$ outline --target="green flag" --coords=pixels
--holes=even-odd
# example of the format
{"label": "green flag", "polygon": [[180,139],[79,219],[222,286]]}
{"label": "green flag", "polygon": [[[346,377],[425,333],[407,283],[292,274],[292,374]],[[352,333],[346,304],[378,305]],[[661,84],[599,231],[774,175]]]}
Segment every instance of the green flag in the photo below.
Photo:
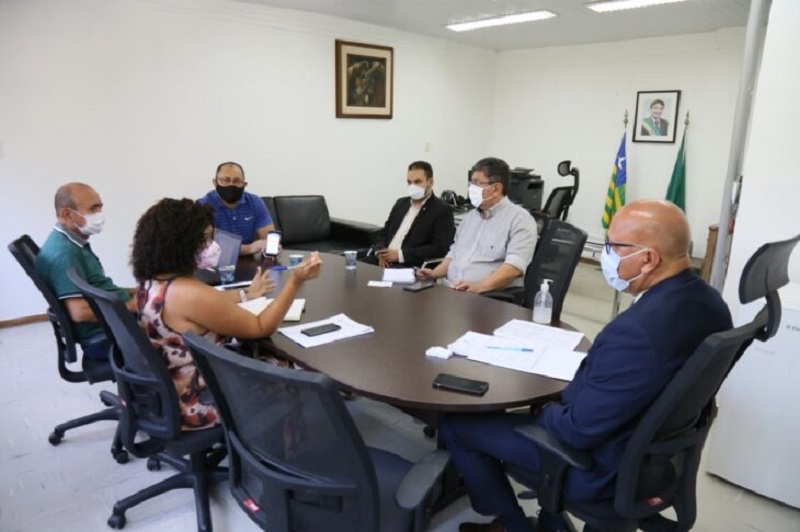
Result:
{"label": "green flag", "polygon": [[674,203],[685,212],[685,188],[686,172],[685,149],[685,142],[686,130],[684,129],[682,140],[666,195],[666,199]]}

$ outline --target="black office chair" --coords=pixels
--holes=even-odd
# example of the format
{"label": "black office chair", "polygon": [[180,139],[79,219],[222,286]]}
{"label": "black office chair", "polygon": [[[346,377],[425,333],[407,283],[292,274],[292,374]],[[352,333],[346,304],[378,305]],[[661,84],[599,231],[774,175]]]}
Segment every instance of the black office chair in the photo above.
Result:
{"label": "black office chair", "polygon": [[272,219],[275,230],[280,232],[281,230],[280,220],[278,219],[278,215],[275,204],[274,198],[271,196],[262,196],[261,198],[264,202],[269,212]]}
{"label": "black office chair", "polygon": [[445,450],[434,450],[415,465],[394,454],[365,446],[333,381],[323,374],[277,367],[247,358],[210,343],[192,332],[183,336],[215,398],[225,427],[230,454],[230,487],[235,499],[251,519],[263,529],[278,532],[332,530],[368,532],[422,531],[428,521],[431,502],[438,494],[441,476],[450,458]]}
{"label": "black office chair", "polygon": [[[754,339],[764,341],[776,334],[780,321],[780,302],[778,289],[788,283],[788,260],[800,238],[800,234],[792,239],[763,245],[744,266],[739,288],[739,299],[744,304],[766,297],[766,305],[751,322],[727,331],[714,334],[704,340],[644,414],[626,445],[617,477],[614,499],[584,502],[565,499],[561,494],[566,472],[571,467],[587,470],[592,467],[591,455],[568,447],[541,428],[531,425],[516,430],[537,443],[543,470],[538,477],[523,469],[507,466],[507,471],[523,485],[536,489],[540,506],[551,513],[568,512],[586,523],[585,531],[612,531],[657,530],[686,531],[691,529],[696,519],[696,479],[702,450],[717,410],[715,396],[724,379]],[[671,506],[678,518],[674,521],[659,514]]]}
{"label": "black office chair", "polygon": [[285,248],[336,253],[346,250],[366,250],[377,242],[381,227],[371,224],[331,217],[324,195],[292,195],[290,196],[274,196],[273,201],[275,210],[273,214],[279,219],[282,232],[282,243]]}
{"label": "black office chair", "polygon": [[227,471],[217,467],[226,454],[223,442],[224,434],[221,426],[192,431],[182,431],[179,403],[175,386],[160,352],[154,347],[132,315],[115,295],[89,285],[72,268],[67,275],[88,300],[114,344],[111,364],[116,377],[120,396],[124,402],[120,423],[122,442],[130,453],[139,458],[148,458],[148,470],[159,469],[162,460],[179,469],[177,474],[115,503],[108,524],[111,528],[120,529],[126,525],[125,512],[140,503],[177,488],[192,488],[195,496],[198,530],[210,531],[212,527],[209,503],[209,490],[213,483],[227,479]]}
{"label": "black office chair", "polygon": [[[35,261],[40,249],[30,236],[23,235],[8,245],[9,250],[44,297],[49,307],[47,314],[53,329],[57,346],[57,363],[60,376],[66,381],[74,383],[83,382],[94,383],[115,380],[109,361],[93,359],[86,357],[81,357],[81,370],[72,369],[68,365],[76,363],[78,359],[76,347],[78,343],[73,333],[71,320],[62,303],[35,269]],[[66,431],[100,421],[117,421],[119,417],[119,402],[117,396],[107,391],[100,391],[100,399],[108,408],[93,414],[74,419],[56,426],[47,439],[53,445],[58,445],[64,437]],[[126,463],[129,458],[127,453],[123,448],[117,431],[112,444],[111,453],[115,460],[121,464]]]}
{"label": "black office chair", "polygon": [[571,167],[571,160],[566,160],[559,163],[558,168],[559,175],[563,176],[572,175],[574,179],[573,185],[569,186],[556,187],[552,189],[543,209],[539,211],[530,211],[537,221],[539,235],[543,233],[548,223],[552,220],[559,220],[566,221],[571,207],[577,194],[579,189],[580,173],[578,167]]}
{"label": "black office chair", "polygon": [[544,233],[540,238],[533,258],[526,270],[524,280],[524,287],[517,287],[486,293],[489,297],[515,303],[532,309],[535,296],[545,278],[551,280],[549,291],[553,299],[552,318],[553,322],[559,321],[565,298],[588,236],[586,232],[566,222],[559,220],[553,220],[547,226]]}

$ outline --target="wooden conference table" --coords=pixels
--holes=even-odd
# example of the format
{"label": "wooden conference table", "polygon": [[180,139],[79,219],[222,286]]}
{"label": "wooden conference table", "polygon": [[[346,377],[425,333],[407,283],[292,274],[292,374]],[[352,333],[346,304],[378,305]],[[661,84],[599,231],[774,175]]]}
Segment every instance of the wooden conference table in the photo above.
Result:
{"label": "wooden conference table", "polygon": [[[259,348],[290,359],[305,368],[324,373],[346,390],[403,408],[426,413],[495,411],[530,404],[561,391],[568,382],[533,374],[487,365],[456,356],[446,360],[427,356],[424,351],[433,346],[445,346],[469,331],[489,334],[513,318],[529,320],[531,311],[511,304],[438,286],[416,293],[403,290],[398,284],[390,288],[368,287],[368,280],[381,280],[383,269],[360,262],[355,270],[346,270],[343,256],[321,253],[323,264],[319,278],[305,283],[297,297],[306,299],[305,310],[300,323],[322,320],[342,312],[357,322],[374,327],[373,333],[311,348],[303,348],[279,333],[258,342]],[[490,382],[488,393],[480,397],[434,389],[431,384],[439,372]],[[237,266],[237,280],[251,280],[258,262],[244,257]],[[291,272],[276,269],[272,275],[279,289]],[[587,351],[590,343],[585,337],[577,349]],[[288,261],[289,250],[283,250],[281,261]]]}

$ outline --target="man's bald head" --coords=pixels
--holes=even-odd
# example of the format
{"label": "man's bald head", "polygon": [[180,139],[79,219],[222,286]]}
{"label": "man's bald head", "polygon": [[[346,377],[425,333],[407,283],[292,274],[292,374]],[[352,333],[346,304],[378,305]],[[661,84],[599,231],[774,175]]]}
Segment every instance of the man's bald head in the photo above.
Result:
{"label": "man's bald head", "polygon": [[654,200],[648,199],[633,202],[622,208],[615,216],[611,222],[615,229],[625,233],[625,240],[656,250],[664,260],[671,260],[688,258],[688,249],[690,238],[690,228],[683,211],[674,204],[665,200]]}
{"label": "man's bald head", "polygon": [[88,192],[94,192],[94,189],[87,184],[76,182],[71,182],[59,187],[55,195],[54,203],[57,216],[58,216],[61,210],[65,208],[77,210],[77,197],[83,193]]}
{"label": "man's bald head", "polygon": [[689,267],[688,249],[690,236],[689,225],[683,212],[671,202],[660,200],[640,200],[631,203],[624,207],[614,216],[607,235],[608,241],[621,245],[615,251],[621,254],[623,260],[618,268],[620,278],[632,280],[628,292],[639,293],[679,273]]}

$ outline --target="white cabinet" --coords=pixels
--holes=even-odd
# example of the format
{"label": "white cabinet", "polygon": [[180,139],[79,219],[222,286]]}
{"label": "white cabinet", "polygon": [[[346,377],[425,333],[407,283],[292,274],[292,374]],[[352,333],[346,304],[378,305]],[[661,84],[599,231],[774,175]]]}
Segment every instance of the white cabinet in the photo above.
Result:
{"label": "white cabinet", "polygon": [[[800,389],[800,285],[792,283],[780,291],[783,310],[779,333],[766,343],[755,341],[745,353],[726,380],[718,395],[719,415],[712,430],[712,438],[707,453],[707,470],[729,481],[758,493],[800,509]],[[743,307],[737,324],[750,319],[763,305],[763,301]]]}

